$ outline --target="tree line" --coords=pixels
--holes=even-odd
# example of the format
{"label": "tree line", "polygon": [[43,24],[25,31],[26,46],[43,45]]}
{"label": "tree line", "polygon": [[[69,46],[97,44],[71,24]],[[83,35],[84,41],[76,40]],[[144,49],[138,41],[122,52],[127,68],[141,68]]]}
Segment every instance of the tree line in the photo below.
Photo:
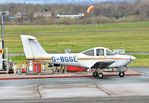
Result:
{"label": "tree line", "polygon": [[[9,18],[6,18],[7,23],[10,24],[80,24],[105,23],[114,22],[141,21],[145,21],[149,20],[149,2],[146,0],[137,0],[134,2],[104,2],[97,4],[93,4],[94,6],[94,11],[82,18],[78,19],[60,19],[56,17],[57,14],[70,15],[82,13],[86,13],[86,11],[89,5],[63,4],[60,5],[56,4],[16,4],[12,3],[8,4],[0,4],[0,9],[1,11],[6,10],[8,10],[10,14],[9,13]],[[51,14],[52,16],[48,18],[40,17],[42,18],[36,18],[35,20],[34,14],[38,12],[51,12]],[[14,15],[18,13],[19,12],[25,15],[25,17],[20,20],[15,19],[10,20],[10,16],[11,18],[15,18]]]}

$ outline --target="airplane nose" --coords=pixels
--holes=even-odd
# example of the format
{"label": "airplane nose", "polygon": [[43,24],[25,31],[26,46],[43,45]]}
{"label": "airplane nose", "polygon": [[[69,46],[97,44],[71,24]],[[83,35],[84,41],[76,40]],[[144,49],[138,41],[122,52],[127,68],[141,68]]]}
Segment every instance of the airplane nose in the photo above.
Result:
{"label": "airplane nose", "polygon": [[137,58],[133,56],[130,56],[130,58],[131,60],[135,60]]}

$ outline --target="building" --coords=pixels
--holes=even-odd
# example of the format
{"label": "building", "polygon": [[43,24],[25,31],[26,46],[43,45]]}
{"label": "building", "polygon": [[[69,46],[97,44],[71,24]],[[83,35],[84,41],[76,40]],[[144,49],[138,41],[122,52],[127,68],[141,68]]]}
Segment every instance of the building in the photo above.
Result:
{"label": "building", "polygon": [[80,13],[77,15],[63,15],[57,14],[57,17],[63,19],[67,18],[72,19],[79,19],[84,17],[85,16],[84,13]]}
{"label": "building", "polygon": [[16,12],[18,13],[14,14],[14,18],[19,21],[21,21],[26,20],[28,16],[27,15],[26,13],[22,12]]}
{"label": "building", "polygon": [[52,14],[53,13],[48,11],[46,12],[38,12],[34,13],[33,17],[36,19],[37,18],[50,18]]}

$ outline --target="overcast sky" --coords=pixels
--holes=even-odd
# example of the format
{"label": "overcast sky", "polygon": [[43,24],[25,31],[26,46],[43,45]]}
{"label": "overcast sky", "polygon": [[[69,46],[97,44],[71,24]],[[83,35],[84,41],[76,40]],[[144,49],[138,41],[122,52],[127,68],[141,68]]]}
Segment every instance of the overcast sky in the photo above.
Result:
{"label": "overcast sky", "polygon": [[112,1],[132,1],[130,0],[0,0],[0,3],[43,3],[41,4],[46,3],[59,3],[57,4],[61,3],[59,4],[64,3],[95,3],[99,2]]}

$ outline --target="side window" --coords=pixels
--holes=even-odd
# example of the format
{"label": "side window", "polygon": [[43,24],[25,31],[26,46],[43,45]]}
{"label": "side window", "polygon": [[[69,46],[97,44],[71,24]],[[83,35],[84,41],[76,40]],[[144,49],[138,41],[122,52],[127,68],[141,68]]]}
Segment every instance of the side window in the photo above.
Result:
{"label": "side window", "polygon": [[96,55],[99,56],[104,56],[104,49],[97,49],[96,51]]}
{"label": "side window", "polygon": [[87,51],[83,53],[83,54],[91,56],[94,56],[94,49]]}
{"label": "side window", "polygon": [[114,55],[113,52],[112,52],[108,50],[106,50],[106,55]]}

